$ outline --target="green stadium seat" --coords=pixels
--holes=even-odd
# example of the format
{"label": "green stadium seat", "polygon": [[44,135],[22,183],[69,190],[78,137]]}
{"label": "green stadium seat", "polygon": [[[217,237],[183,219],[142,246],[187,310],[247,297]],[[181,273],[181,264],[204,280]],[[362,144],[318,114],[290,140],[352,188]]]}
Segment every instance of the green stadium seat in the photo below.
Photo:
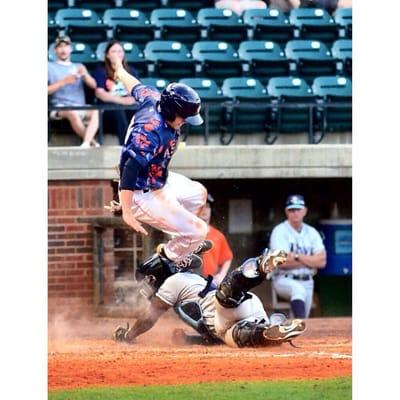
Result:
{"label": "green stadium seat", "polygon": [[194,43],[192,51],[193,57],[197,63],[196,68],[197,75],[208,77],[215,80],[220,85],[226,77],[233,76],[242,76],[242,65],[237,53],[231,44],[225,42],[213,41],[201,41]]}
{"label": "green stadium seat", "polygon": [[328,76],[336,74],[336,62],[325,44],[319,41],[303,40],[294,40],[288,42],[285,48],[286,57],[291,60],[291,67],[293,75],[297,75],[305,79],[310,85],[317,76]]}
{"label": "green stadium seat", "polygon": [[238,42],[247,39],[247,27],[243,23],[242,19],[235,14],[232,10],[228,9],[204,8],[197,13],[197,21],[202,27],[202,39],[232,42]]}
{"label": "green stadium seat", "polygon": [[[141,51],[137,45],[130,42],[121,42],[124,49],[125,55],[127,62],[133,66],[137,71],[140,77],[147,76],[147,62],[142,51]],[[104,62],[104,58],[105,50],[107,46],[108,42],[102,42],[97,45],[96,52],[96,58],[98,62]]]}
{"label": "green stadium seat", "polygon": [[178,81],[193,88],[199,95],[202,101],[201,115],[205,121],[208,121],[208,132],[206,132],[206,122],[199,126],[187,126],[187,133],[192,134],[204,134],[207,143],[209,133],[220,133],[226,130],[226,108],[221,104],[225,101],[229,99],[223,95],[222,91],[218,86],[215,81],[207,78],[185,78]]}
{"label": "green stadium seat", "polygon": [[55,14],[53,13],[48,13],[48,44],[53,43],[58,36],[58,33],[59,29],[56,25],[55,20]]}
{"label": "green stadium seat", "polygon": [[352,38],[352,8],[338,8],[335,13],[335,16],[334,16],[336,24],[339,26],[339,36],[345,38]]}
{"label": "green stadium seat", "polygon": [[291,10],[289,19],[291,24],[296,27],[294,33],[295,38],[300,39],[315,40],[320,41],[330,46],[338,37],[338,28],[334,20],[326,10],[318,8],[296,8]]}
{"label": "green stadium seat", "polygon": [[88,9],[70,8],[66,9],[61,9],[57,11],[55,18],[56,24],[70,37],[72,41],[92,44],[96,44],[107,39],[107,31],[101,20],[96,12]]}
{"label": "green stadium seat", "polygon": [[154,39],[154,27],[151,26],[150,22],[143,12],[135,9],[121,8],[107,9],[103,16],[103,23],[113,30],[113,37],[122,41],[133,42],[143,49],[146,43]]}
{"label": "green stadium seat", "polygon": [[213,7],[214,5],[214,0],[165,0],[165,6],[173,8],[181,8],[193,12],[191,13],[196,12],[200,9],[202,8]]}
{"label": "green stadium seat", "polygon": [[344,74],[350,77],[352,76],[352,40],[348,39],[340,39],[333,43],[332,50],[332,56],[337,60],[339,60],[337,68],[337,73],[340,75]]}
{"label": "green stadium seat", "polygon": [[146,60],[150,62],[148,66],[149,77],[162,76],[171,80],[175,81],[184,76],[194,76],[195,70],[195,64],[190,52],[184,44],[172,41],[152,41],[147,43],[144,52]]}
{"label": "green stadium seat", "polygon": [[294,36],[294,27],[290,25],[289,20],[284,13],[277,9],[249,9],[244,12],[243,18],[244,22],[249,28],[249,39],[273,41],[281,45],[285,45],[287,41],[292,40]]}
{"label": "green stadium seat", "polygon": [[152,86],[156,88],[161,92],[163,91],[170,82],[167,80],[163,78],[158,78],[152,77],[154,78],[146,78],[140,79],[143,84],[145,85]]}
{"label": "green stadium seat", "polygon": [[123,0],[73,0],[74,2],[74,7],[79,8],[85,8],[90,9],[97,12],[97,13],[102,14],[106,11],[104,10],[111,9],[117,7],[122,7],[123,3]]}
{"label": "green stadium seat", "polygon": [[[320,122],[322,132],[351,132],[352,128],[352,108],[351,104],[352,100],[352,82],[346,77],[333,76],[331,77],[319,77],[315,79],[312,88],[319,104],[325,107],[317,107],[317,117]],[[348,103],[332,107],[334,106],[329,107],[329,103]]]}
{"label": "green stadium seat", "polygon": [[157,28],[155,35],[155,39],[170,40],[177,41],[190,46],[196,41],[200,40],[201,32],[201,28],[193,16],[188,10],[181,9],[164,8],[166,9],[157,9],[152,12],[150,18],[151,24]]}
{"label": "green stadium seat", "polygon": [[225,144],[229,144],[233,138],[234,134],[239,133],[265,133],[267,143],[271,128],[271,109],[267,107],[263,107],[263,105],[269,105],[270,101],[267,91],[259,80],[248,77],[241,77],[237,78],[228,78],[224,80],[222,87],[222,91],[225,96],[231,98],[237,104],[233,109],[231,120],[231,137],[227,140],[220,140]]}
{"label": "green stadium seat", "polygon": [[[288,133],[311,132],[313,127],[313,114],[308,107],[300,107],[294,106],[298,103],[315,104],[315,98],[311,89],[304,79],[293,77],[278,77],[270,79],[267,87],[268,93],[273,99],[273,103],[282,106],[272,109],[272,115],[277,132]],[[288,107],[282,107],[286,105],[287,103]]]}
{"label": "green stadium seat", "polygon": [[[85,65],[89,70],[93,70],[97,61],[96,56],[89,44],[74,42],[73,41],[72,46],[71,61],[75,63],[81,63]],[[48,52],[48,57],[49,61],[54,61],[57,59],[54,48],[55,44],[54,43],[50,45]]]}
{"label": "green stadium seat", "polygon": [[238,51],[240,59],[244,61],[243,68],[249,75],[258,79],[264,84],[266,84],[270,77],[283,76],[288,76],[290,71],[289,60],[285,57],[285,53],[277,43],[266,41],[254,41],[244,41],[241,43]]}

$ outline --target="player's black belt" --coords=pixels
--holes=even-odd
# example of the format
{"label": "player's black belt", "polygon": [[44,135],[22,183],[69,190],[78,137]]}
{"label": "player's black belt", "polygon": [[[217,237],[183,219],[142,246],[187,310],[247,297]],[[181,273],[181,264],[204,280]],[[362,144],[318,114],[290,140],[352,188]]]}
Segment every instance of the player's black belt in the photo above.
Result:
{"label": "player's black belt", "polygon": [[285,274],[282,276],[286,277],[293,278],[291,279],[298,280],[307,281],[312,279],[312,276],[308,274],[303,275]]}

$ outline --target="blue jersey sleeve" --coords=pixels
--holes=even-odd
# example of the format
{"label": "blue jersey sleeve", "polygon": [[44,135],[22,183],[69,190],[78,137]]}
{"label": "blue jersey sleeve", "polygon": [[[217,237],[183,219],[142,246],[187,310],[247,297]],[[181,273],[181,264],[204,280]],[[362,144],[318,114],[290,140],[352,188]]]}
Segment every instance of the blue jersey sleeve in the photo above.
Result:
{"label": "blue jersey sleeve", "polygon": [[139,104],[141,104],[147,101],[151,101],[155,102],[159,100],[160,98],[160,92],[155,88],[151,86],[147,86],[142,84],[137,84],[132,90],[132,95]]}
{"label": "blue jersey sleeve", "polygon": [[125,155],[134,159],[144,168],[148,165],[150,161],[154,158],[157,153],[159,146],[159,139],[157,135],[150,132],[132,131],[131,135],[128,141],[124,147],[124,151]]}

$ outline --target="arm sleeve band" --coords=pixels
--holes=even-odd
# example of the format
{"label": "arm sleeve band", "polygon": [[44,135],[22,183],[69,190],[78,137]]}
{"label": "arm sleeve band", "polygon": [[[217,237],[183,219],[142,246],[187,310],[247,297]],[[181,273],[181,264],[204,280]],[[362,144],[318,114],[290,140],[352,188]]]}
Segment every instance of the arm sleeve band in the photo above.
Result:
{"label": "arm sleeve band", "polygon": [[123,190],[129,190],[134,191],[136,188],[136,183],[139,172],[142,167],[141,166],[135,159],[129,158],[124,165],[123,168],[120,185],[120,189]]}

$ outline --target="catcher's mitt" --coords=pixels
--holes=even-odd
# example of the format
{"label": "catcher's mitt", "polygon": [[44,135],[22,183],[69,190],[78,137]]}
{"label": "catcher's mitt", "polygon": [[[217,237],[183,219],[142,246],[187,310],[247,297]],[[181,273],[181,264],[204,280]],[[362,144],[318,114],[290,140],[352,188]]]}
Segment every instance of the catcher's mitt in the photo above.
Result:
{"label": "catcher's mitt", "polygon": [[126,328],[121,326],[117,327],[113,333],[112,337],[116,342],[120,342],[133,343],[136,341],[132,340],[128,340],[126,336],[126,334],[129,330],[129,322],[127,322],[127,324]]}
{"label": "catcher's mitt", "polygon": [[262,272],[266,274],[273,272],[278,266],[283,264],[286,261],[287,257],[287,253],[283,250],[275,250],[274,252],[270,253],[268,252],[260,257],[259,262],[259,267]]}

